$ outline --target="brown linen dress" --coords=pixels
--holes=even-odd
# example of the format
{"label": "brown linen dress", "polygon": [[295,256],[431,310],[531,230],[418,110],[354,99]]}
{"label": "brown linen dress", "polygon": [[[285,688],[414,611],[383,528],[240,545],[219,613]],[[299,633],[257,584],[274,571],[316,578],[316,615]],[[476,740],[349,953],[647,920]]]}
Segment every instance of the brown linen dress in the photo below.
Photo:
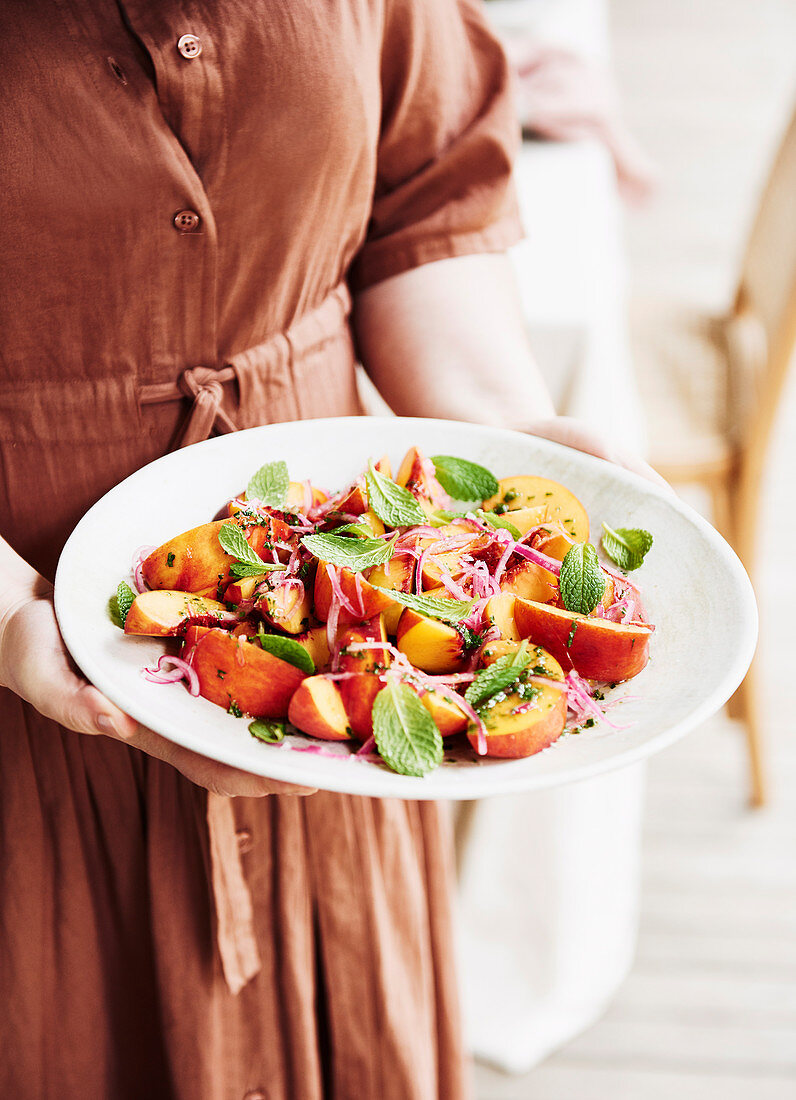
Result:
{"label": "brown linen dress", "polygon": [[[0,172],[0,531],[23,556],[51,578],[64,540],[85,509],[120,479],[179,443],[261,423],[359,412],[347,294],[432,259],[506,248],[518,234],[508,179],[514,138],[504,63],[474,3],[443,0],[7,0],[0,7],[3,139]],[[3,690],[0,766],[0,1096],[23,1098],[395,1098],[459,1097],[465,1093],[449,926],[449,850],[445,819],[435,805],[329,795],[228,800],[208,795],[169,767],[113,740],[64,731]]]}

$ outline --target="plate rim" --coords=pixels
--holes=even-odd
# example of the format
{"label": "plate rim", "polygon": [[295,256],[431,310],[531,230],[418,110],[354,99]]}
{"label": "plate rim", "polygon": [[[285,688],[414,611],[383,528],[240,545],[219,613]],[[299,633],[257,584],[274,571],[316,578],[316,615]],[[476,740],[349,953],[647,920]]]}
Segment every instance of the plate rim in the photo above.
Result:
{"label": "plate rim", "polygon": [[[398,790],[384,793],[353,789],[346,777],[355,773],[350,769],[369,766],[348,756],[342,757],[339,775],[320,767],[313,783],[315,757],[304,753],[299,783],[338,793],[361,794],[371,797],[396,797],[412,801],[436,800],[455,801],[548,789],[585,780],[637,763],[670,746],[717,712],[742,682],[756,650],[759,619],[752,583],[736,552],[711,524],[667,486],[661,486],[628,469],[556,441],[510,429],[435,418],[405,417],[327,417],[313,420],[262,425],[202,441],[188,449],[194,455],[199,450],[223,451],[226,446],[240,446],[241,438],[304,427],[344,429],[347,424],[403,426],[422,425],[424,432],[436,426],[459,429],[494,439],[501,436],[511,440],[534,441],[544,451],[576,454],[578,461],[610,472],[612,479],[634,485],[676,511],[709,543],[736,576],[744,637],[714,691],[671,727],[646,741],[597,760],[571,765],[566,771],[516,776],[506,775],[499,790],[484,790],[479,783],[477,760],[472,770],[458,771],[454,790],[430,793],[424,788],[429,779],[386,773],[388,786],[398,786]],[[152,719],[146,708],[106,678],[101,662],[77,642],[78,658],[73,649],[75,639],[64,582],[70,559],[93,517],[135,480],[155,466],[166,470],[170,462],[184,461],[185,450],[169,452],[128,475],[99,498],[78,521],[62,549],[55,576],[54,597],[55,612],[65,644],[80,670],[100,691],[144,726]],[[292,751],[263,753],[266,769],[256,773],[240,762],[237,742],[230,740],[219,762],[280,781],[297,783]],[[189,735],[158,732],[161,736],[189,750],[208,756]],[[367,776],[386,775],[380,766],[377,771],[363,772],[364,782],[353,786],[369,787]]]}

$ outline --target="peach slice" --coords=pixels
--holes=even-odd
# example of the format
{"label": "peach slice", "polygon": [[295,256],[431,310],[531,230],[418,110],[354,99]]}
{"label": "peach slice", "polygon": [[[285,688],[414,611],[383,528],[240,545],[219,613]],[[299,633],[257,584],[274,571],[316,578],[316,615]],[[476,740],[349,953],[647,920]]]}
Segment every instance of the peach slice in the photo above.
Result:
{"label": "peach slice", "polygon": [[448,737],[464,732],[468,725],[468,718],[461,708],[444,695],[438,690],[430,690],[419,696],[421,701],[430,714],[443,737]]}
{"label": "peach slice", "polygon": [[501,638],[519,641],[520,637],[514,619],[514,608],[515,596],[509,592],[502,592],[501,595],[491,597],[484,606],[484,621],[491,624],[499,630]]}
{"label": "peach slice", "polygon": [[[399,556],[391,559],[382,565],[374,567],[367,574],[368,583],[382,588],[409,593],[411,590],[414,573],[414,560],[407,556]],[[382,610],[386,632],[394,637],[404,606],[396,601],[391,601]]]}
{"label": "peach slice", "polygon": [[395,478],[397,484],[408,489],[416,498],[425,511],[429,513],[445,507],[450,499],[434,475],[433,466],[416,447],[411,447],[404,457]]}
{"label": "peach slice", "polygon": [[142,567],[143,576],[150,588],[194,592],[218,586],[219,581],[229,576],[229,569],[232,559],[225,552],[218,540],[219,529],[229,520],[220,520],[204,524],[174,537],[152,552],[144,561]]}
{"label": "peach slice", "polygon": [[[365,476],[361,474],[349,491],[340,501],[336,507],[336,511],[360,515],[366,514],[369,510],[369,504]],[[391,478],[391,463],[388,455],[385,455],[375,463],[375,468],[386,477]],[[382,530],[375,533],[383,533],[383,525]],[[371,513],[375,520],[375,514]]]}
{"label": "peach slice", "polygon": [[566,668],[573,668],[586,679],[617,682],[629,679],[638,674],[646,665],[649,657],[650,629],[577,614],[545,604],[517,599],[515,606],[515,621],[519,634],[544,647]]}
{"label": "peach slice", "polygon": [[[486,727],[486,756],[506,759],[528,757],[546,748],[559,738],[564,728],[567,711],[567,698],[565,690],[550,685],[534,685],[533,698],[527,699],[527,692],[511,691],[499,694],[479,708],[479,713]],[[469,724],[467,733],[468,739],[474,749],[478,752],[478,733],[474,724]]]}
{"label": "peach slice", "polygon": [[515,556],[510,561],[499,583],[502,592],[511,594],[516,597],[540,602],[557,601],[559,597],[558,576],[539,565],[526,559],[518,560]]}
{"label": "peach slice", "polygon": [[[291,481],[289,484],[285,502],[285,506],[287,510],[295,509],[300,512],[304,513],[306,508],[306,488],[304,482],[299,482]],[[311,490],[311,506],[316,506],[326,501],[327,497],[325,493],[314,486],[310,486]]]}
{"label": "peach slice", "polygon": [[[344,625],[366,621],[392,605],[389,596],[376,590],[363,576],[359,574],[359,585],[357,581],[357,574],[343,567],[332,567],[336,570],[342,592],[351,606],[357,610],[356,615],[343,607],[340,612],[339,623]],[[327,621],[333,593],[332,584],[324,562],[318,562],[314,590],[314,614],[322,621]]]}
{"label": "peach slice", "polygon": [[265,572],[256,576],[240,578],[229,583],[224,590],[224,599],[225,603],[238,604],[242,601],[251,599],[258,585],[266,579],[267,575]]}
{"label": "peach slice", "polygon": [[158,589],[138,594],[128,611],[124,626],[124,633],[138,635],[173,636],[182,633],[190,623],[207,626],[216,625],[220,617],[230,618],[223,603],[182,591]]}
{"label": "peach slice", "polygon": [[364,514],[368,509],[368,499],[366,485],[364,476],[361,476],[346,495],[341,499],[335,510],[340,512],[353,514],[358,516]]}
{"label": "peach slice", "polygon": [[543,477],[523,475],[500,480],[498,493],[484,502],[484,510],[506,509],[506,518],[513,522],[511,514],[514,510],[543,507],[543,517],[536,522],[558,521],[575,541],[584,542],[589,539],[589,521],[585,508],[569,489],[557,482]]}
{"label": "peach slice", "polygon": [[191,624],[186,627],[183,636],[183,646],[181,651],[181,655],[184,659],[188,659],[190,651],[199,639],[210,631],[213,628],[204,626]]}
{"label": "peach slice", "polygon": [[288,707],[288,719],[296,728],[311,736],[325,740],[338,741],[351,739],[352,732],[340,691],[336,683],[317,674],[302,681],[293,696]]}
{"label": "peach slice", "polygon": [[340,694],[349,719],[349,723],[355,736],[364,742],[373,734],[372,710],[375,698],[384,686],[377,673],[391,662],[387,649],[360,650],[348,652],[346,647],[356,642],[388,642],[382,616],[377,616],[359,627],[353,627],[343,633],[341,640],[340,672],[357,674],[351,678],[339,681]]}
{"label": "peach slice", "polygon": [[241,637],[250,638],[258,635],[258,628],[251,622],[246,620],[234,627],[231,633],[234,637]]}
{"label": "peach slice", "polygon": [[433,618],[424,616],[406,607],[400,618],[397,631],[397,648],[418,668],[431,674],[441,674],[459,671],[466,662],[462,637],[454,627]]}
{"label": "peach slice", "polygon": [[292,585],[271,585],[269,581],[269,586],[258,596],[256,608],[266,622],[289,634],[299,634],[307,630],[312,606],[310,595],[303,585],[300,589]]}
{"label": "peach slice", "polygon": [[383,523],[372,509],[368,508],[362,513],[358,515],[357,526],[365,526],[367,529],[368,537],[377,537],[385,534],[385,527]]}
{"label": "peach slice", "polygon": [[539,505],[535,507],[527,507],[512,509],[510,514],[506,513],[505,517],[522,536],[534,527],[549,521],[546,505]]}
{"label": "peach slice", "polygon": [[312,626],[303,632],[296,635],[292,638],[307,650],[317,670],[325,670],[330,663],[331,657],[326,626]]}
{"label": "peach slice", "polygon": [[291,698],[307,675],[302,670],[262,649],[258,642],[250,642],[241,637],[234,637],[222,630],[214,629],[198,638],[191,651],[191,663],[199,679],[200,693],[207,699],[229,710],[238,710],[254,717],[283,718],[287,716]]}

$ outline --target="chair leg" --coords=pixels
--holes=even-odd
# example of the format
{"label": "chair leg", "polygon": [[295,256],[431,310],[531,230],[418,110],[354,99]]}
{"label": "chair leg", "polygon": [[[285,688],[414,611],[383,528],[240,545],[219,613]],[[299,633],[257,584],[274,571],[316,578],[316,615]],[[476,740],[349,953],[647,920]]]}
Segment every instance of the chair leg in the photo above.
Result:
{"label": "chair leg", "polygon": [[[754,660],[745,678],[727,704],[727,715],[743,724],[748,750],[750,782],[750,805],[754,808],[762,807],[767,803],[768,791],[764,762],[763,731],[760,716],[756,664]],[[739,513],[743,510],[742,504],[749,506],[749,502],[740,500],[743,490],[738,471],[734,470],[727,475],[713,480],[711,486],[711,498],[715,526],[733,545],[747,568],[751,569],[753,548],[744,536],[744,523]]]}
{"label": "chair leg", "polygon": [[714,525],[727,541],[734,545],[733,503],[733,486],[731,480],[732,474],[723,473],[712,477],[710,483],[711,510]]}
{"label": "chair leg", "polygon": [[734,704],[735,714],[730,711],[731,716],[739,718],[743,723],[748,752],[750,777],[750,807],[755,808],[762,808],[768,802],[768,785],[764,757],[763,731],[759,703],[755,662],[754,661],[744,680],[730,702]]}

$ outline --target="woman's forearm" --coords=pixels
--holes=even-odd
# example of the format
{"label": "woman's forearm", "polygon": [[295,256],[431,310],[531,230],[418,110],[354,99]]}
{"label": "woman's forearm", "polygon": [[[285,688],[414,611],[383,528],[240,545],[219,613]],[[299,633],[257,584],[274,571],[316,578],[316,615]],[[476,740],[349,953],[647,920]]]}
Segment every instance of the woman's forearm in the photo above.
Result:
{"label": "woman's forearm", "polygon": [[360,357],[373,382],[396,414],[448,418],[522,429],[534,420],[553,416],[553,405],[529,348],[510,261],[505,255],[473,255],[426,264],[373,286],[356,296],[354,311],[354,324]]}

